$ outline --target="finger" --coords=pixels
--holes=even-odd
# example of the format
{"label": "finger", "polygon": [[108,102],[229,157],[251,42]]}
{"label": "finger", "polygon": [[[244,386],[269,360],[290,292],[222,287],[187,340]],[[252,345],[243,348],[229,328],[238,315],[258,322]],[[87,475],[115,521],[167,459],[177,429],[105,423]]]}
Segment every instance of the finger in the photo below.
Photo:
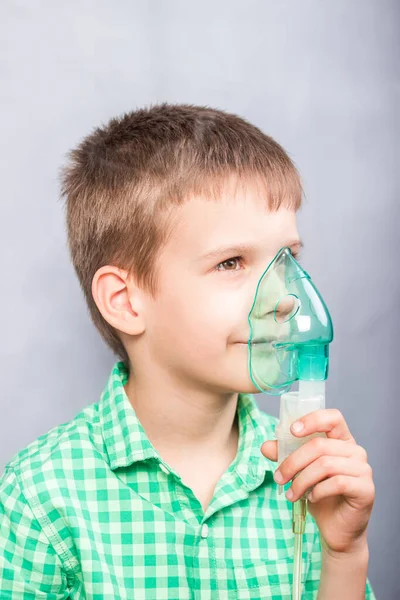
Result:
{"label": "finger", "polygon": [[[276,482],[282,485],[289,481],[300,471],[304,469],[314,461],[323,455],[334,456],[340,456],[350,458],[357,458],[363,449],[360,447],[341,440],[331,439],[323,437],[317,437],[308,441],[291,453],[279,466],[279,474],[277,470],[274,476]],[[281,474],[281,479],[278,478]]]}
{"label": "finger", "polygon": [[[333,438],[356,443],[341,412],[337,409],[322,409],[311,412],[300,418],[290,426],[292,434],[301,437],[312,434],[316,432],[325,432],[328,438]],[[299,423],[302,424],[302,429],[297,432],[295,423]]]}
{"label": "finger", "polygon": [[355,477],[343,475],[336,475],[325,480],[317,484],[313,489],[308,498],[310,502],[315,503],[325,498],[341,495],[345,496],[355,508],[360,509],[369,507],[373,504],[375,496],[375,487],[372,479],[365,477]]}
{"label": "finger", "polygon": [[264,442],[261,447],[261,451],[263,455],[273,461],[277,461],[278,459],[278,450],[277,441],[275,440],[267,440],[269,441]]}
{"label": "finger", "polygon": [[[367,465],[361,463],[355,459],[339,456],[331,456],[323,455],[298,474],[293,480],[292,484],[287,493],[288,499],[293,502],[299,499],[307,490],[330,477],[338,475],[345,475],[355,477],[359,477],[367,474]],[[293,495],[290,495],[289,490],[291,490]]]}

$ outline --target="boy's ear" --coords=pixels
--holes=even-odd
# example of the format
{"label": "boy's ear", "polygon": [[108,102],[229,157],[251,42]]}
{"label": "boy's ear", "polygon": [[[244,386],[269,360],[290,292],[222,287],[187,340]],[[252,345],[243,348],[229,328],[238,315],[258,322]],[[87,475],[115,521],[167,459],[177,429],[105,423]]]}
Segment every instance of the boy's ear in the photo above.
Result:
{"label": "boy's ear", "polygon": [[92,296],[99,310],[103,317],[111,326],[120,331],[129,335],[137,335],[143,333],[145,329],[144,315],[141,291],[135,285],[131,278],[128,278],[126,271],[113,266],[107,265],[98,269],[93,278],[92,283]]}

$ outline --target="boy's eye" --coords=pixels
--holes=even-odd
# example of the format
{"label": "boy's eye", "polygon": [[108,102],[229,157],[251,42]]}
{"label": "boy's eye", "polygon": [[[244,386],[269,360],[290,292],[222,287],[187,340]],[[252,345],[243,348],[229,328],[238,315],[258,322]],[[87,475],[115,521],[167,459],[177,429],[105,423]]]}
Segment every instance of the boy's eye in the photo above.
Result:
{"label": "boy's eye", "polygon": [[[235,271],[240,269],[240,266],[242,262],[242,257],[240,256],[236,256],[238,257],[233,257],[226,260],[222,262],[217,265],[216,269],[220,271]],[[239,268],[236,268],[238,264],[239,264]]]}
{"label": "boy's eye", "polygon": [[[243,262],[243,256],[237,256],[228,259],[222,262],[217,265],[216,269],[220,271],[235,271],[239,270]],[[299,252],[292,252],[292,255],[295,260],[299,262],[301,256]]]}

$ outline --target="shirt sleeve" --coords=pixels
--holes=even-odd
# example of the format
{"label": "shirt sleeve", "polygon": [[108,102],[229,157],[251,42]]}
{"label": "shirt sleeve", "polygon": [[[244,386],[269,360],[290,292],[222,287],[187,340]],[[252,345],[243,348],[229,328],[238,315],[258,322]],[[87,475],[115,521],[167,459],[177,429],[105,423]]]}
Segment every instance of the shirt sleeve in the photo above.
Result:
{"label": "shirt sleeve", "polygon": [[[316,528],[315,536],[310,558],[310,565],[307,578],[305,582],[304,591],[304,600],[317,600],[322,566],[322,550],[319,530],[316,525]],[[375,594],[368,578],[366,584],[365,600],[376,600]]]}
{"label": "shirt sleeve", "polygon": [[5,600],[61,600],[69,597],[66,576],[61,563],[54,549],[51,545],[33,514],[19,486],[15,472],[11,469],[7,469],[0,479],[0,599]]}

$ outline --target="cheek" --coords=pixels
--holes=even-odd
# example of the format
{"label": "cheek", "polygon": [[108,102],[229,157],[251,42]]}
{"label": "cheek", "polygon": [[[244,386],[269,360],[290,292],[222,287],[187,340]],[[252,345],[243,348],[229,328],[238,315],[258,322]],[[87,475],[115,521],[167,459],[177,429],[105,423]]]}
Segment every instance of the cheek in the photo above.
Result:
{"label": "cheek", "polygon": [[186,329],[201,338],[213,336],[216,344],[225,345],[227,340],[231,337],[237,336],[238,332],[241,334],[247,330],[248,323],[247,318],[249,310],[245,295],[241,289],[214,289],[207,291],[201,290],[198,294],[194,293],[189,293],[186,307],[182,307],[182,311],[185,315]]}
{"label": "cheek", "polygon": [[187,290],[182,288],[179,293],[171,292],[162,295],[162,302],[157,303],[154,308],[152,320],[158,337],[180,340],[183,346],[187,342],[198,347],[219,344],[224,345],[231,334],[243,333],[247,329],[248,303],[243,298],[243,294],[238,290],[226,291],[209,291],[188,286]]}

